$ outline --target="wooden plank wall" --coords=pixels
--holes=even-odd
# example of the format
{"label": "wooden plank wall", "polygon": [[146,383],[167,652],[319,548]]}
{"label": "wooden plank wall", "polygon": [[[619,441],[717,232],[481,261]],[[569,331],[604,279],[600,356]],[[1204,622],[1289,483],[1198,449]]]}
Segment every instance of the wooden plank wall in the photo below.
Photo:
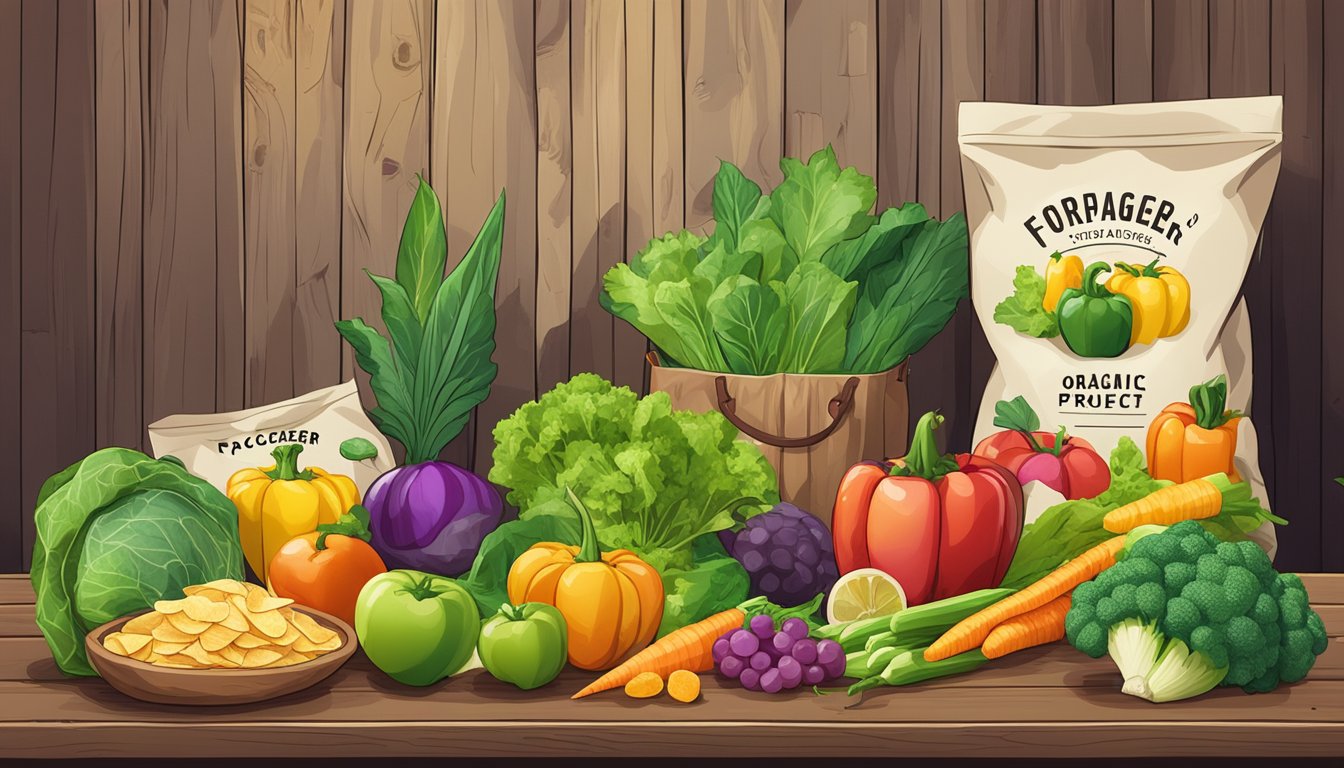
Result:
{"label": "wooden plank wall", "polygon": [[[1278,93],[1285,96],[1284,163],[1263,243],[1245,286],[1255,332],[1255,414],[1275,508],[1294,522],[1279,534],[1284,568],[1344,570],[1344,490],[1326,479],[1344,472],[1344,302],[1327,300],[1327,286],[1344,285],[1344,260],[1331,245],[1344,234],[1344,53],[1324,41],[1344,33],[1344,7],[1319,0],[201,0],[0,0],[0,128],[0,404],[11,430],[0,451],[0,487],[13,514],[0,515],[0,572],[28,566],[33,501],[43,478],[100,445],[146,446],[143,424],[171,413],[213,411],[262,404],[358,375],[330,322],[355,315],[377,322],[377,295],[362,270],[391,274],[400,225],[420,173],[443,197],[451,264],[460,258],[498,192],[507,188],[505,251],[497,296],[499,377],[491,397],[444,456],[484,472],[490,466],[491,426],[517,406],[576,372],[590,370],[643,390],[642,338],[597,305],[599,278],[656,234],[710,222],[710,180],[722,158],[768,186],[779,182],[778,158],[834,144],[841,160],[877,177],[882,207],[913,199],[945,217],[963,205],[954,120],[963,99],[1088,104]],[[941,407],[953,445],[964,446],[993,357],[967,306],[910,365],[912,412]]]}

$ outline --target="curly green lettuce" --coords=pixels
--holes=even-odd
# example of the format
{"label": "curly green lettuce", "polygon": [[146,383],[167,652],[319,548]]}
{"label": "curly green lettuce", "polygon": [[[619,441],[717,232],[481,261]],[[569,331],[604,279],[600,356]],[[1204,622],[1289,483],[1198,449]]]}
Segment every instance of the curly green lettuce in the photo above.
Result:
{"label": "curly green lettuce", "polygon": [[1013,282],[1014,292],[995,307],[993,317],[995,322],[1006,325],[1023,334],[1039,338],[1052,338],[1059,335],[1059,328],[1055,314],[1044,309],[1045,278],[1031,266],[1018,266]]}

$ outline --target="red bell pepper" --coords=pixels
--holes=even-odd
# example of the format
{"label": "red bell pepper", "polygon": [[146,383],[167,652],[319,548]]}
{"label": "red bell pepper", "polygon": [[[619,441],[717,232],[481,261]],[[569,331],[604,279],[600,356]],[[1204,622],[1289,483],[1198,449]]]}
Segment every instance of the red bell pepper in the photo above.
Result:
{"label": "red bell pepper", "polygon": [[991,461],[967,454],[939,455],[932,431],[944,421],[941,415],[933,412],[923,415],[915,429],[908,457],[896,462],[864,462],[852,467],[841,481],[833,514],[832,529],[836,560],[841,574],[865,567],[875,567],[894,577],[902,586],[910,606],[999,585],[1012,559],[1023,525],[1024,506],[1021,486],[1010,472]]}
{"label": "red bell pepper", "polygon": [[1070,436],[1062,426],[1055,435],[1038,430],[1040,425],[1038,416],[1022,396],[1010,401],[1000,401],[996,406],[996,414],[993,424],[1006,429],[983,439],[975,448],[974,454],[998,463],[1013,473],[1022,485],[1037,479],[1069,500],[1093,498],[1109,488],[1111,474],[1107,463],[1086,439]]}

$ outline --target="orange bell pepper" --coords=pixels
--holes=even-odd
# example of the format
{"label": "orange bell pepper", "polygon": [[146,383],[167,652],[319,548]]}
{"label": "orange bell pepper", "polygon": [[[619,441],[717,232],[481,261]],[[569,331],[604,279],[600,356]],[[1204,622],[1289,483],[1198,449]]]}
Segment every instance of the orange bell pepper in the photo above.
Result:
{"label": "orange bell pepper", "polygon": [[1190,391],[1190,403],[1171,403],[1157,415],[1149,426],[1146,442],[1146,451],[1149,473],[1153,478],[1182,483],[1217,473],[1224,473],[1234,482],[1242,481],[1234,466],[1239,422],[1243,415],[1240,411],[1225,410],[1227,385],[1225,376],[1220,375],[1209,381],[1193,386]]}

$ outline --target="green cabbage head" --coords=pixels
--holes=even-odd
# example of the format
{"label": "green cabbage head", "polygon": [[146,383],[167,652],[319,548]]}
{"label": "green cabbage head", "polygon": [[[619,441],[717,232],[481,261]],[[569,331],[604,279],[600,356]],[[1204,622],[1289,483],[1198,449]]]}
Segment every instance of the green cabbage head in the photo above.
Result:
{"label": "green cabbage head", "polygon": [[85,654],[85,634],[103,623],[151,607],[156,600],[182,598],[182,587],[223,578],[242,580],[244,573],[235,506],[217,488],[190,474],[173,460],[157,460],[131,449],[107,448],[96,452],[48,479],[40,490],[35,515],[36,538],[30,577],[36,594],[37,621],[60,668],[69,675],[96,675]]}

